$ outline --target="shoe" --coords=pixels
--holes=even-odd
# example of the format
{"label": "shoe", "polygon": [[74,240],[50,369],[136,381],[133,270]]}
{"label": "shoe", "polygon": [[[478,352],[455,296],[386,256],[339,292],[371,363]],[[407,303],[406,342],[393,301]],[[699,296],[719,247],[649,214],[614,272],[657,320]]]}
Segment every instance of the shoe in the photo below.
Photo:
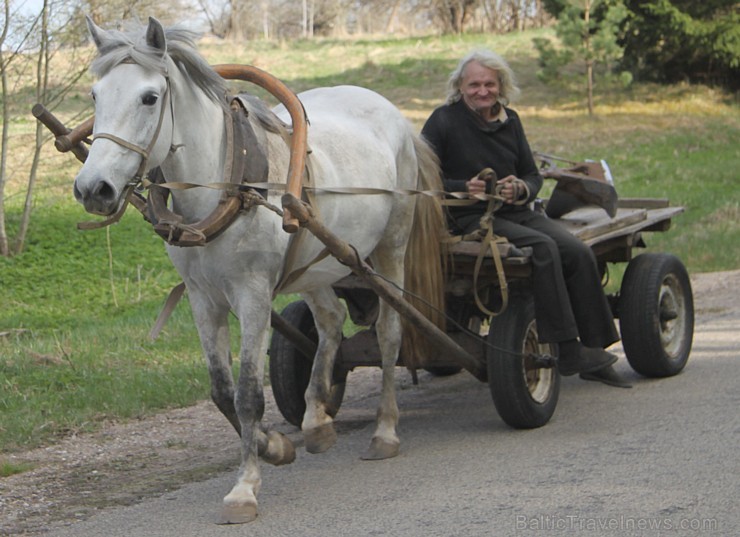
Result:
{"label": "shoe", "polygon": [[617,361],[617,356],[599,348],[593,348],[580,345],[576,353],[561,355],[558,361],[558,370],[562,376],[570,376],[579,373],[590,373],[604,368],[611,365]]}
{"label": "shoe", "polygon": [[620,376],[611,365],[598,370],[586,373],[583,372],[579,375],[582,380],[598,381],[611,386],[623,388],[632,388],[632,384],[631,384]]}

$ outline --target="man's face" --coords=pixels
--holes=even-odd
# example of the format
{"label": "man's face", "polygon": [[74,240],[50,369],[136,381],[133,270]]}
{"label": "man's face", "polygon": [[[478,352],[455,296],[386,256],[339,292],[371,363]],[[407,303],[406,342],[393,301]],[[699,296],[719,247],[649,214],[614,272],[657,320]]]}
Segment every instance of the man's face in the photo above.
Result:
{"label": "man's face", "polygon": [[500,85],[498,72],[482,65],[476,61],[471,61],[464,68],[461,82],[460,89],[464,102],[473,110],[480,113],[489,111],[493,105],[497,102],[500,90]]}

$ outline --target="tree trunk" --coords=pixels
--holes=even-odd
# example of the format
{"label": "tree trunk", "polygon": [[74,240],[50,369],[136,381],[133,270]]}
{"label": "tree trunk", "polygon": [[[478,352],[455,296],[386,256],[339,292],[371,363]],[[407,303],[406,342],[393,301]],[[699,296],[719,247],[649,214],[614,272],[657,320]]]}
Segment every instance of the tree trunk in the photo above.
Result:
{"label": "tree trunk", "polygon": [[246,26],[242,24],[244,20],[244,4],[243,0],[229,0],[229,4],[230,8],[229,13],[229,17],[225,34],[230,40],[237,42],[243,42],[247,37],[247,33]]}
{"label": "tree trunk", "polygon": [[7,65],[4,50],[4,46],[8,31],[10,19],[10,0],[4,0],[4,23],[0,37],[0,83],[2,102],[2,133],[0,139],[0,255],[9,256],[8,240],[5,222],[6,218],[5,213],[4,195],[6,180],[7,150],[9,138],[8,127],[10,118],[9,113],[8,96],[7,73],[6,69]]}
{"label": "tree trunk", "polygon": [[302,20],[301,24],[302,32],[302,36],[304,39],[308,37],[308,11],[307,0],[302,0]]}
{"label": "tree trunk", "polygon": [[270,9],[268,0],[263,0],[261,4],[262,10],[262,23],[263,39],[269,40],[270,36]]}
{"label": "tree trunk", "polygon": [[593,60],[587,60],[586,64],[587,78],[587,91],[588,111],[590,116],[593,116],[594,112],[593,97]]}
{"label": "tree trunk", "polygon": [[[43,127],[40,122],[36,122],[35,146],[32,161],[22,216],[17,237],[15,241],[14,251],[16,255],[23,251],[30,223],[34,188],[36,183],[41,150],[44,139]],[[49,47],[50,38],[49,31],[49,0],[44,0],[41,15],[41,28],[37,67],[36,102],[44,103],[48,83]]]}
{"label": "tree trunk", "polygon": [[594,112],[593,101],[593,55],[591,39],[590,24],[590,10],[591,4],[590,0],[585,0],[584,13],[585,28],[584,43],[586,51],[586,66],[587,88],[587,100],[589,116],[593,116]]}
{"label": "tree trunk", "polygon": [[384,31],[385,34],[393,33],[394,29],[394,22],[396,18],[398,9],[401,2],[401,0],[395,0],[389,17]]}

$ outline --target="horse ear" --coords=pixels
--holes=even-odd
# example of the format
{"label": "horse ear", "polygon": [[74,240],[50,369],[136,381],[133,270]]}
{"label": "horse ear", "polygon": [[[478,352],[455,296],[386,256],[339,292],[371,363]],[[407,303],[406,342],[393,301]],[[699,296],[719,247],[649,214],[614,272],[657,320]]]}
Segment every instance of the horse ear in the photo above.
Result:
{"label": "horse ear", "polygon": [[160,22],[151,16],[149,19],[149,23],[146,34],[146,43],[154,49],[160,51],[163,56],[166,51],[166,39],[164,30]]}
{"label": "horse ear", "polygon": [[100,49],[102,45],[102,35],[105,31],[100,28],[94,23],[92,19],[89,15],[85,15],[88,30],[97,48]]}

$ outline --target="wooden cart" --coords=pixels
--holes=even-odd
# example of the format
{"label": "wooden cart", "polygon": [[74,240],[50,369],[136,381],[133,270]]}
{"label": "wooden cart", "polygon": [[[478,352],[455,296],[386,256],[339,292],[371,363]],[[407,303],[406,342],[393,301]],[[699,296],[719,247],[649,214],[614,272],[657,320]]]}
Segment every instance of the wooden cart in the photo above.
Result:
{"label": "wooden cart", "polygon": [[[488,318],[475,304],[472,281],[475,263],[481,249],[481,242],[459,242],[451,248],[452,269],[446,291],[448,325],[446,335],[455,346],[450,350],[442,340],[438,354],[431,356],[425,369],[436,375],[454,374],[464,368],[481,381],[488,382],[497,411],[505,422],[514,428],[534,428],[546,424],[554,413],[560,389],[560,377],[555,366],[556,349],[538,342],[530,281],[531,267],[529,251],[500,247],[509,293],[508,305],[500,315]],[[670,206],[666,199],[622,199],[612,219],[602,208],[587,206],[569,213],[557,221],[593,249],[602,273],[606,275],[607,263],[627,263],[620,291],[608,296],[614,315],[618,319],[626,357],[634,370],[647,377],[663,377],[678,374],[687,362],[693,338],[693,297],[687,272],[680,260],[670,254],[646,253],[633,257],[633,250],[644,246],[643,233],[667,231],[673,217],[683,212],[683,208]],[[279,408],[288,421],[299,426],[305,409],[303,394],[308,383],[316,335],[311,313],[304,301],[290,303],[274,320],[269,369],[274,395]],[[373,324],[379,295],[364,279],[354,274],[335,284],[335,292],[346,301],[352,321],[366,328],[344,339],[337,356],[332,406],[335,413],[341,404],[348,372],[360,366],[381,366]],[[477,280],[477,293],[490,308],[496,310],[500,299],[499,278],[490,251],[484,258]],[[461,359],[460,348],[468,355]],[[399,365],[405,365],[401,355]]]}

